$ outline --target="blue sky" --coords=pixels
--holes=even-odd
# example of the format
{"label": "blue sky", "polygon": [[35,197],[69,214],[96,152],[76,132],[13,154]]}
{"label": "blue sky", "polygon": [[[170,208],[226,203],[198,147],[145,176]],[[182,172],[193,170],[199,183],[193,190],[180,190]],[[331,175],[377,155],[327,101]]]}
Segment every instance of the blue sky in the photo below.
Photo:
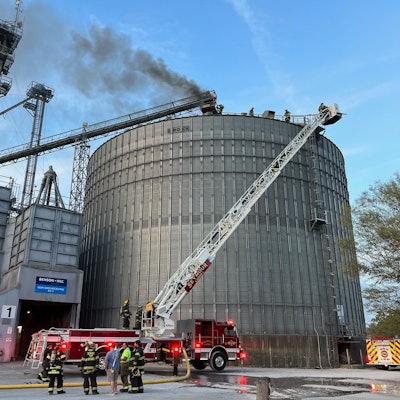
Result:
{"label": "blue sky", "polygon": [[[32,81],[42,83],[54,89],[56,95],[46,106],[43,136],[48,136],[81,127],[83,122],[94,123],[187,96],[178,89],[156,82],[141,71],[132,73],[132,63],[138,63],[138,55],[146,56],[151,62],[161,63],[170,71],[193,81],[203,89],[214,89],[226,112],[241,113],[253,108],[258,115],[268,108],[281,115],[286,108],[294,114],[313,114],[322,100],[326,105],[336,101],[346,116],[341,122],[327,129],[327,134],[344,154],[351,203],[378,180],[387,181],[399,170],[399,130],[396,117],[400,100],[400,31],[397,24],[400,19],[400,1],[338,0],[334,2],[284,0],[280,1],[256,0],[149,1],[61,0],[23,0],[21,19],[25,28],[9,75],[13,80],[12,89],[6,97],[0,98],[0,111],[24,99],[27,88]],[[29,142],[32,118],[24,108],[20,107],[0,117],[1,149]],[[69,149],[50,153],[39,158],[36,181],[40,184],[44,172],[52,165],[58,175],[63,196],[69,196],[73,151]],[[25,167],[25,160],[8,167],[0,167],[0,175],[15,177],[22,187]],[[14,0],[1,0],[0,19],[13,20],[15,15]],[[92,141],[92,153],[98,143]]]}

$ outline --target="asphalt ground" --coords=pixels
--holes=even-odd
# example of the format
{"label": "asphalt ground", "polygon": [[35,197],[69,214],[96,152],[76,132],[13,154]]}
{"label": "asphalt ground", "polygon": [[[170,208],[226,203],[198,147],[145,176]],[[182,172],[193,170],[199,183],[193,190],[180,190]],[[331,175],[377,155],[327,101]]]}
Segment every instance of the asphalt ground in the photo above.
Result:
{"label": "asphalt ground", "polygon": [[[400,370],[386,371],[368,367],[327,369],[284,369],[233,367],[228,367],[221,373],[215,373],[210,370],[198,371],[192,370],[189,378],[184,363],[179,368],[178,379],[187,378],[177,382],[166,382],[174,378],[172,367],[151,364],[146,366],[146,372],[143,378],[145,385],[145,392],[141,394],[120,393],[116,396],[111,396],[109,385],[104,374],[98,377],[100,395],[96,396],[98,400],[111,398],[122,399],[131,397],[147,399],[218,400],[267,400],[257,394],[258,383],[269,377],[271,384],[270,399],[289,400],[293,399],[322,400],[377,400],[400,399]],[[49,399],[47,384],[41,384],[37,377],[39,370],[24,367],[22,361],[13,361],[9,363],[0,363],[0,399],[36,400]],[[64,369],[65,395],[53,395],[66,399],[80,399],[85,398],[82,385],[83,381],[76,366],[67,365]],[[10,389],[9,385],[17,385]]]}

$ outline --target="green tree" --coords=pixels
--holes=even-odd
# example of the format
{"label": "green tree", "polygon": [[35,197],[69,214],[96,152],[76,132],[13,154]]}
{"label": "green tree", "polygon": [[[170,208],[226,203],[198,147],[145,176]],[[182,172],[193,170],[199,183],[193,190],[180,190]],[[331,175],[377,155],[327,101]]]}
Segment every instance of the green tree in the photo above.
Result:
{"label": "green tree", "polygon": [[368,336],[383,336],[390,337],[399,336],[400,316],[400,311],[398,310],[385,315],[379,314],[376,316],[369,326],[367,330]]}
{"label": "green tree", "polygon": [[377,182],[357,200],[353,213],[357,252],[359,260],[359,269],[369,277],[369,287],[363,292],[366,300],[366,308],[376,314],[372,322],[375,333],[382,334],[395,331],[400,335],[400,318],[394,318],[400,314],[400,293],[399,289],[400,279],[400,174],[396,173],[388,183]]}

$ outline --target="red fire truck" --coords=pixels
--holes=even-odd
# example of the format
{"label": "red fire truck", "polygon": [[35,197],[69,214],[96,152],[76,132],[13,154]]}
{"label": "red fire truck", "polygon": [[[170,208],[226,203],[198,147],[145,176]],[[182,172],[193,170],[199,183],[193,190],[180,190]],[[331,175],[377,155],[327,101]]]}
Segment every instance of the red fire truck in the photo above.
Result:
{"label": "red fire truck", "polygon": [[[225,215],[171,276],[155,299],[147,304],[142,316],[141,329],[145,337],[158,338],[173,335],[174,323],[171,319],[171,315],[178,306],[212,264],[218,251],[250,212],[255,204],[277,178],[283,169],[303,146],[311,135],[322,125],[330,125],[341,119],[342,115],[336,103],[326,107],[321,104],[318,115],[309,121],[254,182],[250,186]],[[226,366],[226,361],[241,355],[240,351],[225,352],[232,345],[233,350],[239,348],[238,341],[231,340],[227,326],[220,326],[214,322],[205,330],[204,321],[200,323],[186,322],[181,321],[178,325],[178,333],[181,332],[183,343],[188,349],[191,355],[192,363],[196,368],[204,368],[207,361],[214,370],[221,370]],[[213,333],[218,331],[218,337]],[[217,347],[221,345],[221,351]],[[197,344],[201,348],[196,348]]]}
{"label": "red fire truck", "polygon": [[154,339],[142,336],[141,330],[113,329],[98,328],[94,329],[60,329],[52,328],[48,330],[42,330],[32,335],[32,340],[25,361],[25,365],[29,365],[33,368],[38,368],[43,360],[43,353],[47,346],[58,343],[67,356],[66,363],[73,364],[79,364],[85,350],[85,346],[88,341],[95,343],[100,359],[100,368],[103,369],[103,361],[106,353],[117,345],[126,342],[130,347],[138,339],[142,341],[146,362],[155,362],[176,363],[181,357],[183,345],[188,353],[189,360],[196,369],[202,369],[209,365],[216,371],[223,371],[228,361],[244,360],[245,354],[241,347],[237,330],[233,322],[217,322],[213,320],[194,319],[178,321],[178,328],[181,327],[181,331],[177,333],[175,337],[162,338]]}
{"label": "red fire truck", "polygon": [[106,353],[117,345],[122,345],[124,342],[131,346],[137,339],[141,340],[143,344],[146,361],[157,361],[161,358],[167,362],[173,359],[173,351],[181,351],[180,341],[170,339],[163,349],[157,342],[148,338],[142,338],[139,330],[113,329],[100,328],[92,329],[62,329],[52,328],[48,330],[42,330],[33,334],[29,349],[26,357],[25,362],[33,368],[38,368],[43,359],[43,351],[49,345],[54,346],[57,342],[66,356],[66,363],[73,364],[79,364],[85,350],[86,343],[89,341],[95,343],[101,362],[100,367],[103,368],[103,361]]}
{"label": "red fire truck", "polygon": [[179,320],[177,324],[177,336],[180,335],[184,347],[188,355],[191,365],[195,368],[200,370],[205,368],[208,364],[215,371],[222,371],[226,366],[228,361],[245,360],[246,354],[241,347],[237,330],[235,324],[230,320],[226,322],[217,322],[213,320],[197,319],[190,319],[186,320]]}

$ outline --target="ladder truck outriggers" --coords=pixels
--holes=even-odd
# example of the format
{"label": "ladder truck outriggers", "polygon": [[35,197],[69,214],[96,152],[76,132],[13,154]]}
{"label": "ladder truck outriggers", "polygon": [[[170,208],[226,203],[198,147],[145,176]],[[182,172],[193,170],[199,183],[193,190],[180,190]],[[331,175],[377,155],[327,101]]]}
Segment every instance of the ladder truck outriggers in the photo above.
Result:
{"label": "ladder truck outriggers", "polygon": [[[322,125],[330,125],[340,120],[342,116],[337,105],[333,104],[328,107],[321,103],[318,114],[310,120],[253,183],[190,255],[185,260],[167,282],[154,301],[147,303],[142,315],[142,332],[147,337],[157,338],[173,336],[175,328],[171,316],[176,308],[208,269],[215,258],[218,251],[249,213],[254,205],[277,178],[283,169],[303,146],[311,135]],[[192,320],[178,321],[178,331],[181,335],[182,341],[192,365],[199,369],[204,368],[208,363],[215,370],[223,370],[229,360],[237,360],[238,353],[226,351],[228,349],[219,343],[221,339],[217,338],[211,342],[206,350],[196,347],[205,340],[201,335],[200,330],[196,330],[196,322]]]}

